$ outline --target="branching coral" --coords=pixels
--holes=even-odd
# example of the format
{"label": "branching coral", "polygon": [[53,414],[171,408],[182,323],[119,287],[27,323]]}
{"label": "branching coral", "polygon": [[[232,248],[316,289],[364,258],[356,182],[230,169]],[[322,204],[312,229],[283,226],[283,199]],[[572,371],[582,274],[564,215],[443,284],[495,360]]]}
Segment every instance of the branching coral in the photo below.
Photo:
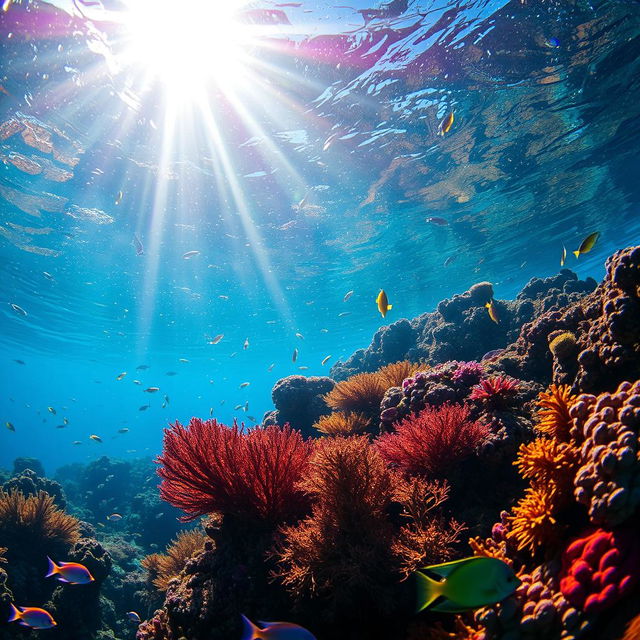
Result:
{"label": "branching coral", "polygon": [[577,397],[572,394],[569,385],[559,385],[551,384],[546,392],[544,391],[539,394],[537,404],[538,408],[536,430],[544,434],[552,437],[562,442],[570,442],[570,431],[572,424],[572,419],[570,415],[570,409]]}
{"label": "branching coral", "polygon": [[0,491],[0,545],[8,547],[7,558],[11,564],[17,556],[30,557],[51,555],[55,557],[66,552],[79,539],[79,521],[56,508],[53,497],[41,491],[37,495],[25,497],[20,491],[13,490],[8,493]]}
{"label": "branching coral", "polygon": [[525,497],[514,507],[508,519],[511,527],[506,537],[516,543],[518,550],[527,550],[533,554],[541,545],[552,545],[557,543],[561,536],[561,529],[554,515],[557,507],[557,498],[553,490],[548,487],[540,487],[534,488],[530,487],[526,491]]}
{"label": "branching coral", "polygon": [[358,374],[338,383],[324,398],[327,405],[334,410],[360,412],[373,416],[379,411],[381,401],[389,385],[387,379],[376,372]]}
{"label": "branching coral", "polygon": [[171,580],[178,575],[192,556],[203,548],[205,542],[208,538],[203,531],[196,529],[180,532],[176,538],[168,546],[165,554],[155,553],[145,557],[140,564],[149,572],[149,576],[158,590],[165,592]]}
{"label": "branching coral", "polygon": [[177,423],[165,431],[164,450],[157,460],[161,466],[158,472],[163,479],[161,486],[161,497],[171,504],[185,511],[187,521],[207,513],[218,513],[248,520],[276,524],[304,512],[308,505],[306,497],[296,484],[306,469],[311,449],[298,432],[286,427],[272,426],[245,432],[236,424],[229,428],[213,420],[204,422],[194,418],[187,427]]}
{"label": "branching coral", "polygon": [[572,432],[584,438],[581,453],[580,468],[575,478],[575,498],[588,507],[590,519],[596,524],[615,526],[622,523],[634,513],[640,504],[640,381],[633,383],[622,382],[615,393],[603,393],[597,397],[585,394],[580,396],[571,408],[570,413],[574,421]]}
{"label": "branching coral", "polygon": [[518,381],[507,376],[497,375],[482,379],[472,390],[468,400],[476,400],[494,406],[502,406],[507,405],[512,398],[518,393]]}
{"label": "branching coral", "polygon": [[370,424],[370,420],[365,414],[354,412],[336,412],[320,418],[313,426],[319,431],[328,435],[354,435],[365,432]]}
{"label": "branching coral", "polygon": [[380,436],[376,442],[379,451],[386,460],[405,472],[433,477],[445,476],[459,462],[470,455],[488,434],[488,429],[478,422],[471,420],[468,408],[463,405],[447,404],[437,408],[428,407],[416,416],[409,417],[398,424],[395,432]]}

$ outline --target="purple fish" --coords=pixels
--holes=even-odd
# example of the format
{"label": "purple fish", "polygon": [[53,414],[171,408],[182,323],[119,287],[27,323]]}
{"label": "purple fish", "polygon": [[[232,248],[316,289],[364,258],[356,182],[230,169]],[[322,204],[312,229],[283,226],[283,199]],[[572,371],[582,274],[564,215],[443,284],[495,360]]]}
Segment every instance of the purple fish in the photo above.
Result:
{"label": "purple fish", "polygon": [[301,626],[287,622],[269,622],[259,621],[261,628],[256,625],[242,614],[243,626],[243,631],[242,640],[316,640],[315,636]]}
{"label": "purple fish", "polygon": [[48,557],[48,572],[45,577],[50,577],[55,575],[60,582],[72,584],[87,584],[95,580],[87,568],[83,564],[72,562],[61,562],[57,564]]}
{"label": "purple fish", "polygon": [[56,623],[50,613],[43,609],[35,607],[17,607],[10,602],[11,614],[7,622],[18,621],[21,626],[29,627],[33,629],[48,629],[56,626]]}

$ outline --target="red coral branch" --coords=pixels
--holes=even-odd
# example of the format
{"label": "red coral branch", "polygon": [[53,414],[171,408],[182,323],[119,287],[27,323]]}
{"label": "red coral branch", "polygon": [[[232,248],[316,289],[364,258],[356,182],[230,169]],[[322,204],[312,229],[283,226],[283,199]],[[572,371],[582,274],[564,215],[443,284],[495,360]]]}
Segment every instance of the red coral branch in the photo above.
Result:
{"label": "red coral branch", "polygon": [[308,506],[308,499],[296,486],[306,468],[311,451],[310,445],[304,441],[300,433],[289,428],[274,426],[259,428],[246,432],[235,423],[230,428],[213,420],[205,421],[194,418],[186,427],[177,422],[169,429],[165,429],[163,452],[156,461],[161,466],[158,471],[163,480],[160,487],[161,498],[186,512],[185,520],[191,520],[202,515],[212,513],[228,514],[242,518],[277,523],[304,512]]}

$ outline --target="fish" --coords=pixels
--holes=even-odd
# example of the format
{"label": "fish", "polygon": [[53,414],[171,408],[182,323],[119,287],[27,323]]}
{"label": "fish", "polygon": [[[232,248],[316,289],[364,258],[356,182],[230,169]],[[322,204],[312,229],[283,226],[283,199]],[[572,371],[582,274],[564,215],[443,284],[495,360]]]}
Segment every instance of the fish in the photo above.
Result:
{"label": "fish", "polygon": [[144,405],[140,406],[138,410],[141,411],[146,411],[152,405],[148,404],[146,405]]}
{"label": "fish", "polygon": [[77,440],[76,440],[72,442],[72,444],[78,446],[76,445],[81,445],[82,443],[81,441]]}
{"label": "fish", "polygon": [[458,255],[452,254],[446,258],[443,264],[444,267],[448,267],[449,266],[456,260],[457,256]]}
{"label": "fish", "polygon": [[573,252],[576,258],[579,258],[580,255],[585,254],[591,251],[596,243],[600,235],[600,232],[593,232],[586,237],[581,243],[578,249]]}
{"label": "fish", "polygon": [[450,131],[454,121],[454,113],[452,110],[440,123],[438,129],[437,135],[443,136]]}
{"label": "fish", "polygon": [[172,377],[176,375],[178,375],[178,373],[174,371],[169,371],[164,374],[167,376]]}
{"label": "fish", "polygon": [[64,424],[59,424],[58,426],[57,424],[55,428],[60,429],[62,429],[66,427],[66,425]]}
{"label": "fish", "polygon": [[115,512],[106,517],[107,521],[116,522],[120,521],[124,518],[122,515],[116,512]]}
{"label": "fish", "polygon": [[123,372],[122,372],[116,376],[116,380],[119,381],[123,379],[127,374],[127,372],[125,371]]}
{"label": "fish", "polygon": [[18,359],[14,359],[14,362],[20,365],[25,365],[26,363],[22,360]]}
{"label": "fish", "polygon": [[330,360],[332,356],[331,355],[327,355],[321,362],[321,366],[323,366]]}
{"label": "fish", "polygon": [[243,409],[244,412],[247,412],[249,408],[249,401],[246,401],[244,406]]}
{"label": "fish", "polygon": [[165,394],[164,399],[164,401],[166,404],[170,404],[170,400],[169,396]]}
{"label": "fish", "polygon": [[256,421],[255,417],[251,416],[252,415],[247,415],[247,418],[251,421],[255,423]]}
{"label": "fish", "polygon": [[137,385],[141,385],[141,381],[136,379],[135,379],[131,381],[133,382],[133,383]]}
{"label": "fish", "polygon": [[388,299],[385,290],[381,289],[376,299],[376,303],[379,311],[384,319],[388,311],[392,309],[392,305],[388,304]]}
{"label": "fish", "polygon": [[273,363],[268,366],[267,371],[270,372],[272,371],[275,365],[275,363]]}
{"label": "fish", "polygon": [[260,621],[261,629],[242,614],[243,628],[243,634],[241,640],[316,640],[315,636],[306,629],[298,625],[287,622],[268,622]]}
{"label": "fish", "polygon": [[57,564],[47,555],[48,565],[48,572],[45,577],[56,576],[59,582],[79,585],[82,584],[87,584],[95,580],[87,568],[82,564],[74,562],[61,562]]}
{"label": "fish", "polygon": [[210,417],[212,417],[213,413],[213,407],[210,407],[209,414]]}
{"label": "fish", "polygon": [[183,358],[179,358],[179,362],[184,363],[189,363],[190,361],[189,359]]}
{"label": "fish", "polygon": [[162,409],[165,409],[167,405],[166,402],[163,402],[161,406]]}
{"label": "fish", "polygon": [[124,196],[123,191],[122,192],[121,190],[117,192],[116,197],[114,203],[117,207],[122,201],[123,197]]}
{"label": "fish", "polygon": [[320,331],[322,333],[328,333],[329,331],[329,330],[325,328],[321,328]]}
{"label": "fish", "polygon": [[8,430],[14,432],[16,431],[14,426],[11,422],[7,421],[6,423],[5,421],[5,425]]}
{"label": "fish", "polygon": [[144,253],[144,247],[142,242],[138,235],[134,233],[132,244],[135,248],[136,256],[142,256]]}
{"label": "fish", "polygon": [[191,250],[183,254],[183,259],[187,260],[192,258],[200,254],[200,251],[196,250]]}
{"label": "fish", "polygon": [[249,346],[249,340],[250,339],[246,338],[243,345],[243,349],[245,349],[246,350]]}
{"label": "fish", "polygon": [[69,423],[69,419],[65,417],[63,417],[63,423],[66,425],[70,424]]}
{"label": "fish", "polygon": [[54,279],[53,275],[45,271],[43,271],[42,274],[45,278],[51,281],[54,281]]}
{"label": "fish", "polygon": [[9,303],[11,307],[18,315],[23,315],[21,316],[25,317],[28,315],[27,311],[18,305],[14,303]]}
{"label": "fish", "polygon": [[481,361],[482,362],[489,360],[491,360],[499,356],[504,350],[505,349],[497,349],[489,351],[482,356]]}
{"label": "fish", "polygon": [[343,302],[347,302],[350,299],[354,292],[352,289],[345,294],[343,298]]}
{"label": "fish", "polygon": [[133,622],[137,624],[141,623],[141,619],[138,613],[134,611],[130,611],[125,614],[128,619]]}
{"label": "fish", "polygon": [[93,434],[89,436],[90,439],[96,442],[101,443],[103,442],[100,436]]}
{"label": "fish", "polygon": [[560,265],[561,267],[565,265],[567,255],[567,251],[565,246],[563,244],[563,247],[560,261]]}
{"label": "fish", "polygon": [[[338,317],[345,317],[351,314],[351,312],[345,311],[338,314]],[[329,330],[326,330],[322,332],[326,332]]]}
{"label": "fish", "polygon": [[306,366],[303,365],[298,367],[299,370],[308,370],[309,368],[310,367]]}
{"label": "fish", "polygon": [[296,334],[295,332],[295,337],[299,339],[304,340],[304,336],[301,333],[297,332]]}
{"label": "fish", "polygon": [[495,557],[474,556],[451,562],[426,567],[416,572],[417,588],[417,612],[428,608],[432,611],[457,612],[494,604],[513,594],[521,583],[510,566]]}
{"label": "fish", "polygon": [[212,338],[208,343],[208,344],[215,345],[219,343],[224,337],[224,334],[218,334]]}
{"label": "fish", "polygon": [[160,390],[160,388],[158,387],[153,386],[151,387],[146,388],[148,389],[143,390],[143,392],[152,393],[154,393]]}
{"label": "fish", "polygon": [[241,389],[244,388],[250,385],[250,382],[244,382],[239,385],[240,390]]}
{"label": "fish", "polygon": [[127,433],[129,432],[129,428],[124,427],[119,429],[118,428],[118,433],[123,434]]}
{"label": "fish", "polygon": [[34,629],[47,629],[55,627],[57,624],[49,612],[43,609],[35,607],[16,607],[13,603],[9,603],[11,614],[7,622],[18,621],[20,625]]}
{"label": "fish", "polygon": [[339,133],[334,133],[329,136],[325,141],[322,148],[323,151],[327,151],[330,147],[333,142],[336,138],[338,134]]}
{"label": "fish", "polygon": [[136,367],[136,370],[142,371],[147,370],[151,367],[150,366],[145,364],[143,364]]}
{"label": "fish", "polygon": [[234,411],[235,409],[236,411],[241,409],[243,405],[241,404],[239,404],[234,407]]}
{"label": "fish", "polygon": [[51,407],[47,407],[47,409],[51,414],[56,415],[56,412],[55,408]]}
{"label": "fish", "polygon": [[496,303],[495,305],[495,300],[492,299],[484,305],[487,308],[490,319],[497,324],[501,323],[500,322],[500,315],[497,308]]}
{"label": "fish", "polygon": [[437,216],[431,216],[433,217],[429,217],[424,220],[428,223],[438,226],[448,226],[449,222],[444,218]]}
{"label": "fish", "polygon": [[296,348],[294,348],[292,355],[292,362],[296,362],[298,355],[298,349]]}

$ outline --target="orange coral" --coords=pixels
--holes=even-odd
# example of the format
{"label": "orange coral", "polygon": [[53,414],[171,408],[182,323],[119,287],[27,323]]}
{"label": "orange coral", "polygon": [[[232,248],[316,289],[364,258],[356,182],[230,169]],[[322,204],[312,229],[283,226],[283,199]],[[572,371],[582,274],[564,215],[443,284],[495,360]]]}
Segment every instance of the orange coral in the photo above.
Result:
{"label": "orange coral", "polygon": [[50,555],[54,557],[66,552],[79,538],[79,521],[56,507],[52,496],[42,491],[35,495],[25,497],[23,493],[17,490],[6,493],[0,490],[0,544],[7,547],[7,558],[10,564],[17,555],[30,557]]}
{"label": "orange coral", "polygon": [[319,431],[328,435],[341,435],[345,436],[357,434],[364,432],[368,427],[371,421],[364,414],[355,412],[335,412],[328,415],[323,416],[312,426]]}
{"label": "orange coral", "polygon": [[572,420],[570,416],[569,411],[576,398],[571,392],[569,386],[551,384],[547,391],[543,391],[539,395],[537,404],[538,408],[538,422],[536,426],[537,430],[558,440],[564,442],[570,442],[570,429],[572,425]]}
{"label": "orange coral", "polygon": [[564,499],[573,495],[573,481],[580,462],[580,450],[571,444],[548,438],[538,438],[531,443],[521,444],[515,464],[523,478],[530,480],[533,487],[542,487],[547,486],[555,491],[560,498]]}
{"label": "orange coral", "polygon": [[383,366],[375,374],[382,378],[387,388],[401,386],[404,380],[412,376],[419,371],[424,371],[429,368],[424,365],[413,363],[405,360]]}
{"label": "orange coral", "polygon": [[512,567],[513,565],[513,561],[507,554],[507,545],[505,540],[499,541],[499,542],[491,538],[482,539],[480,536],[469,539],[469,545],[476,556],[482,556],[499,559]]}
{"label": "orange coral", "polygon": [[338,382],[332,390],[323,397],[329,407],[335,410],[362,412],[368,415],[375,415],[379,410],[380,404],[387,389],[387,379],[377,373],[363,373],[355,375],[343,381]]}
{"label": "orange coral", "polygon": [[196,529],[180,532],[176,538],[168,546],[165,554],[154,553],[145,557],[140,564],[149,572],[149,576],[156,588],[161,591],[166,591],[170,581],[178,575],[192,556],[203,548],[205,542],[208,538],[203,531]]}
{"label": "orange coral", "polygon": [[640,637],[640,613],[631,620],[626,628],[624,635],[621,640],[638,640]]}
{"label": "orange coral", "polygon": [[552,488],[546,487],[535,488],[531,487],[526,490],[525,497],[513,508],[512,513],[508,518],[511,526],[506,535],[517,544],[518,550],[528,550],[533,553],[539,546],[556,543],[560,537],[560,529],[554,516],[557,504],[557,498]]}

